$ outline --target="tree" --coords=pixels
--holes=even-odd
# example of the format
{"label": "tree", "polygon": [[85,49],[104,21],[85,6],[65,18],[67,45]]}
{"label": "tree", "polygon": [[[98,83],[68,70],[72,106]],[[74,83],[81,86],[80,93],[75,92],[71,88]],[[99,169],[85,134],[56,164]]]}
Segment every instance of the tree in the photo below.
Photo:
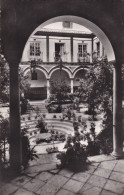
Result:
{"label": "tree", "polygon": [[66,102],[66,99],[67,101],[69,97],[70,87],[67,85],[66,80],[55,80],[57,81],[51,80],[50,85],[51,94],[54,94],[55,98],[54,98],[58,106],[58,109],[60,109],[61,105]]}
{"label": "tree", "polygon": [[19,69],[19,77],[20,89],[20,93],[21,107],[21,114],[25,114],[27,110],[28,101],[30,88],[29,77],[30,79],[30,74],[24,75],[24,73],[22,69]]}
{"label": "tree", "polygon": [[112,70],[112,66],[108,62],[106,59],[104,59],[99,62],[98,62],[89,68],[85,76],[85,79],[81,79],[80,81],[80,85],[78,89],[77,94],[80,99],[80,101],[88,104],[88,108],[89,112],[93,114],[93,119],[94,117],[94,112],[97,107],[98,110],[101,106],[101,110],[105,113],[107,112],[107,109],[111,109],[112,110]]}
{"label": "tree", "polygon": [[9,101],[9,68],[8,64],[5,59],[3,55],[0,54],[0,101],[1,103],[5,103]]}
{"label": "tree", "polygon": [[24,75],[24,73],[22,69],[20,67],[19,72],[19,76],[20,90],[20,98],[23,99],[23,98],[28,99],[29,97],[30,84],[29,80],[30,78],[30,74],[28,74]]}
{"label": "tree", "polygon": [[6,147],[8,143],[8,139],[7,141],[8,137],[9,127],[9,122],[8,118],[3,118],[0,114],[0,169],[4,168],[8,162],[7,160],[6,151]]}

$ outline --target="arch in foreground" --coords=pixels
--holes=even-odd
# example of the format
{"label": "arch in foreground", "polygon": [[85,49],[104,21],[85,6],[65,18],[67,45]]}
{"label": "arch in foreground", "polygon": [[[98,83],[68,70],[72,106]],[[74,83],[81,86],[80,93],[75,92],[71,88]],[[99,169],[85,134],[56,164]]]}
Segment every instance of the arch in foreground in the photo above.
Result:
{"label": "arch in foreground", "polygon": [[[88,28],[97,35],[100,40],[108,53],[108,57],[109,61],[117,60],[114,65],[113,86],[113,156],[119,158],[123,156],[123,143],[122,120],[122,90],[121,71],[121,67],[124,62],[124,56],[122,51],[124,50],[124,39],[123,35],[124,31],[123,25],[124,23],[123,19],[124,1],[115,1],[117,2],[108,1],[106,2],[97,0],[91,5],[91,1],[81,0],[83,1],[78,0],[72,3],[73,1],[69,0],[65,7],[65,0],[61,0],[47,1],[34,1],[36,0],[28,1],[29,0],[23,1],[18,0],[16,1],[12,0],[11,2],[2,0],[2,49],[5,56],[10,66],[10,164],[13,172],[19,173],[21,168],[21,159],[20,118],[20,108],[19,87],[18,68],[21,58],[25,44],[32,32],[41,24],[45,25],[52,22],[56,22],[60,20],[67,20],[75,22],[79,24],[83,25]],[[113,15],[118,10],[118,14]]]}

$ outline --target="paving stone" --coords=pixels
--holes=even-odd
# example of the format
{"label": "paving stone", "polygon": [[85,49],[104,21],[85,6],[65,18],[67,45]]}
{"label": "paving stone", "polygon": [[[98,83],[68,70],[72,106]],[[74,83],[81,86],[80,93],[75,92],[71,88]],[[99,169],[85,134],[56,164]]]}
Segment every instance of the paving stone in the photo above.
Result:
{"label": "paving stone", "polygon": [[84,183],[86,182],[91,175],[87,173],[83,172],[84,173],[77,173],[73,175],[72,179],[75,179]]}
{"label": "paving stone", "polygon": [[104,189],[114,192],[118,194],[121,194],[124,190],[124,185],[121,183],[115,181],[109,180],[108,180],[105,186],[104,185]]}
{"label": "paving stone", "polygon": [[52,185],[52,184],[47,183],[35,193],[39,194],[37,195],[55,195],[56,193],[60,188],[60,187]]}
{"label": "paving stone", "polygon": [[64,169],[60,171],[59,174],[67,177],[71,177],[74,173],[71,171],[67,169]]}
{"label": "paving stone", "polygon": [[20,189],[18,190],[13,194],[16,195],[36,195],[32,192],[30,192],[24,189]]}
{"label": "paving stone", "polygon": [[83,192],[92,188],[94,186],[88,183],[85,183],[83,187],[80,189],[79,194]]}
{"label": "paving stone", "polygon": [[74,193],[70,191],[64,190],[66,189],[62,189],[55,195],[74,195]]}
{"label": "paving stone", "polygon": [[103,190],[101,194],[102,195],[118,195],[116,193],[105,190]]}
{"label": "paving stone", "polygon": [[92,174],[95,170],[97,167],[96,166],[88,165],[87,168],[87,170],[85,170],[85,173],[91,173]]}
{"label": "paving stone", "polygon": [[71,179],[63,186],[64,189],[74,192],[72,193],[76,193],[81,189],[84,184],[84,183]]}
{"label": "paving stone", "polygon": [[97,167],[99,166],[100,162],[92,162],[91,165]]}
{"label": "paving stone", "polygon": [[39,173],[43,171],[46,171],[51,170],[56,168],[56,164],[54,163],[50,164],[44,164],[36,166],[29,167],[25,172],[27,174],[31,173],[29,174],[34,173],[38,173],[39,171]]}
{"label": "paving stone", "polygon": [[47,182],[47,180],[51,178],[53,175],[51,173],[45,172],[43,172],[41,173],[34,178],[37,179],[38,179],[42,181]]}
{"label": "paving stone", "polygon": [[105,184],[106,183],[106,179],[102,177],[94,175],[92,175],[88,181],[88,183],[92,184],[93,186],[100,187],[102,188]]}
{"label": "paving stone", "polygon": [[111,174],[110,179],[120,182],[124,183],[124,174],[119,172],[114,172],[114,170]]}
{"label": "paving stone", "polygon": [[109,161],[101,162],[99,166],[99,167],[111,170],[113,170],[113,167],[114,169],[116,162],[117,164],[117,160],[112,160],[114,161]]}
{"label": "paving stone", "polygon": [[107,178],[110,176],[111,170],[101,168],[97,168],[93,174],[96,175]]}
{"label": "paving stone", "polygon": [[107,161],[114,160],[112,156],[108,155],[98,155],[96,156],[88,157],[88,160],[91,162],[98,162]]}
{"label": "paving stone", "polygon": [[23,176],[18,177],[10,182],[13,183],[15,185],[23,186],[24,185],[30,180],[31,180],[31,178],[23,175]]}
{"label": "paving stone", "polygon": [[56,169],[48,171],[53,174],[57,174],[60,170],[59,169]]}
{"label": "paving stone", "polygon": [[114,168],[114,171],[123,172],[124,174],[124,160],[122,164],[122,161],[119,162],[119,160],[118,162]]}
{"label": "paving stone", "polygon": [[102,190],[103,189],[93,186],[92,187],[84,191],[80,191],[79,194],[82,195],[100,195],[100,194]]}
{"label": "paving stone", "polygon": [[69,179],[60,175],[56,175],[52,177],[52,179],[51,177],[47,183],[52,185],[60,187],[64,185],[68,180]]}
{"label": "paving stone", "polygon": [[37,189],[40,189],[45,183],[37,179],[33,179],[31,180],[23,186],[23,187],[32,192],[35,192],[39,190]]}
{"label": "paving stone", "polygon": [[34,176],[35,178],[37,174],[38,176],[38,172],[33,172],[35,173],[26,173],[26,175],[33,178]]}
{"label": "paving stone", "polygon": [[19,187],[12,185],[14,184],[7,183],[9,184],[4,185],[0,190],[0,195],[8,195],[14,193],[18,188]]}

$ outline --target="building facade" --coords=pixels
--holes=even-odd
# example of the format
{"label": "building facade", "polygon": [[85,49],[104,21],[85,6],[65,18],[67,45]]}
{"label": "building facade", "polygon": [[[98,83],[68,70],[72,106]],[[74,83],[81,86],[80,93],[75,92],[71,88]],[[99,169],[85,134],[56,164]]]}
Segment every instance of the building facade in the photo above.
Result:
{"label": "building facade", "polygon": [[24,72],[24,74],[29,74],[30,86],[30,100],[36,100],[45,99],[49,97],[50,93],[50,80],[57,80],[61,79],[66,81],[66,82],[70,87],[70,91],[72,94],[79,84],[79,79],[83,78],[88,67],[91,66],[96,59],[99,59],[106,55],[103,47],[100,41],[91,31],[84,27],[78,24],[67,21],[59,22],[48,25],[38,30],[30,36],[29,40],[28,40],[23,53],[22,58],[20,65]]}

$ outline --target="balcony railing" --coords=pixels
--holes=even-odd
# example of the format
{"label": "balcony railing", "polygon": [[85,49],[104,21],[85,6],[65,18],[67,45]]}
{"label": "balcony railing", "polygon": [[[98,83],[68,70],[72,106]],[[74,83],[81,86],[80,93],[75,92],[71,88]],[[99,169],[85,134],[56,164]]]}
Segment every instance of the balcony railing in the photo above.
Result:
{"label": "balcony railing", "polygon": [[60,61],[60,58],[63,62],[67,62],[68,58],[68,53],[67,52],[63,52],[62,54],[57,53],[59,52],[54,52],[53,55],[55,63],[56,62]]}
{"label": "balcony railing", "polygon": [[39,52],[41,53],[38,55],[30,55],[29,53],[29,61],[34,60],[39,61],[43,61],[43,52]]}
{"label": "balcony railing", "polygon": [[83,53],[77,53],[77,56],[78,62],[91,62],[91,58],[90,54],[86,52],[81,52]]}

